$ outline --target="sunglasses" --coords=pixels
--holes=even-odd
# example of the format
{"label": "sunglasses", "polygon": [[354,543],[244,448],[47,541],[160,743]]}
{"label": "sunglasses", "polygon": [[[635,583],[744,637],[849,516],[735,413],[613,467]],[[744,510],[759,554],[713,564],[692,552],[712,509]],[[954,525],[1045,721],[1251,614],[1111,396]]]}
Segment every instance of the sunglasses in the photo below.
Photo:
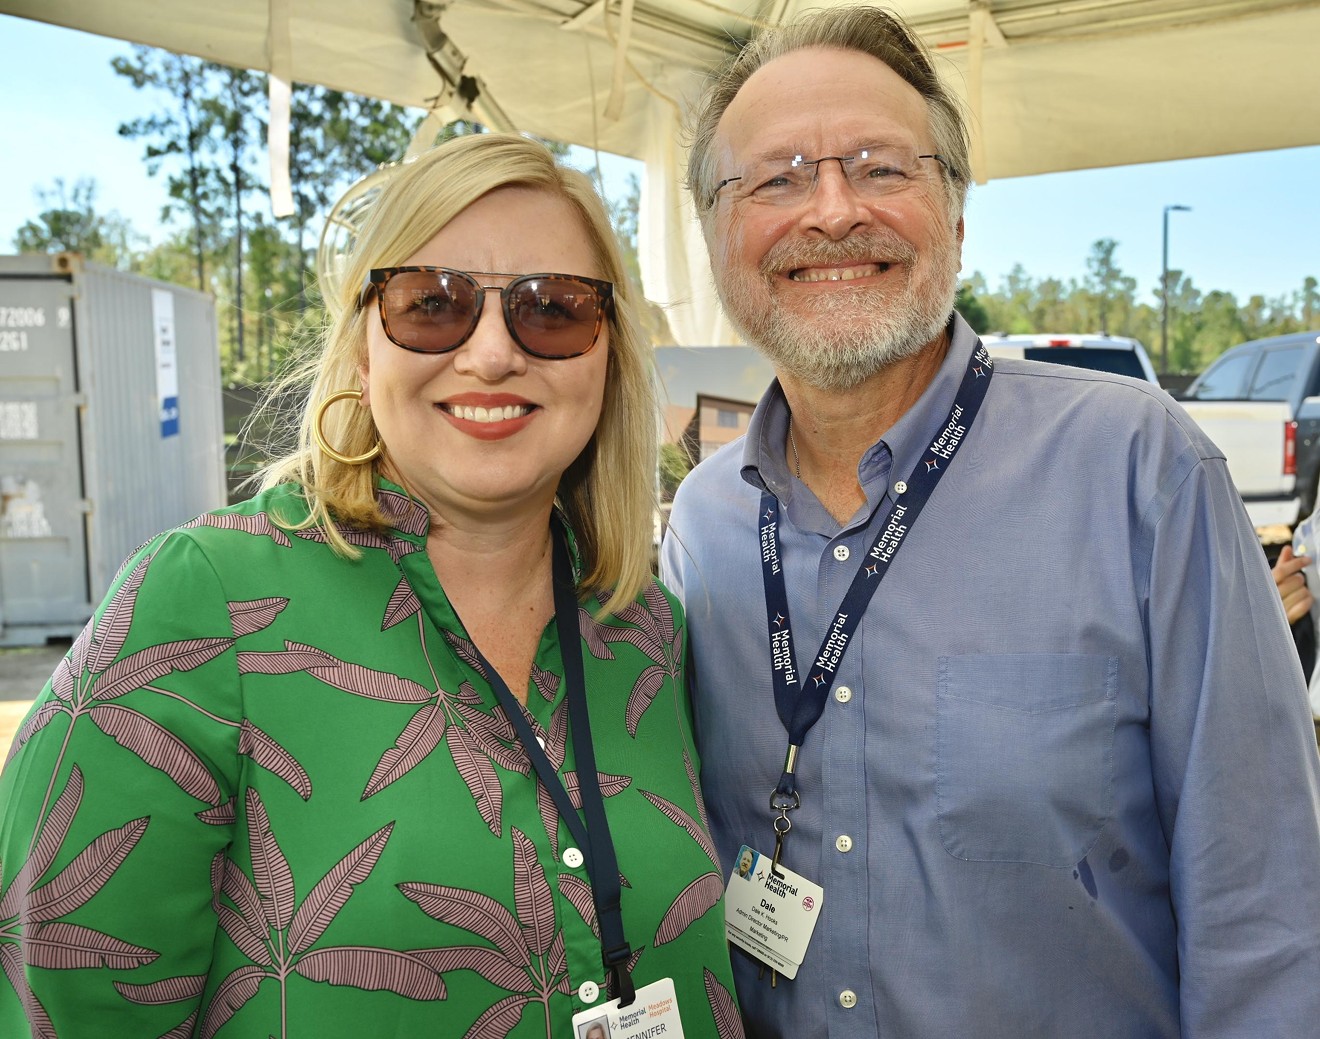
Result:
{"label": "sunglasses", "polygon": [[[584,355],[596,344],[604,319],[613,307],[613,283],[583,276],[543,273],[516,276],[493,272],[467,272],[428,265],[371,269],[361,291],[357,306],[365,308],[370,292],[376,292],[380,319],[387,337],[397,346],[419,353],[437,354],[453,351],[469,339],[478,323],[488,289],[498,289],[505,324],[514,342],[528,355],[546,359],[566,359]],[[513,279],[503,287],[481,285],[473,275]]]}

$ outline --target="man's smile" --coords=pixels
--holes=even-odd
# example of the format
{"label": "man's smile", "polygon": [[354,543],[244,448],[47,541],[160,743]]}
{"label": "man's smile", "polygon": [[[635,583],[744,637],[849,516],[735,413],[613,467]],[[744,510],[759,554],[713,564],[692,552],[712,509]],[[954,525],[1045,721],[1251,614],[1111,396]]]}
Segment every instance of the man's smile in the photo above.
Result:
{"label": "man's smile", "polygon": [[789,273],[790,280],[801,282],[825,282],[850,281],[887,272],[891,265],[886,262],[836,267],[812,267],[796,269]]}

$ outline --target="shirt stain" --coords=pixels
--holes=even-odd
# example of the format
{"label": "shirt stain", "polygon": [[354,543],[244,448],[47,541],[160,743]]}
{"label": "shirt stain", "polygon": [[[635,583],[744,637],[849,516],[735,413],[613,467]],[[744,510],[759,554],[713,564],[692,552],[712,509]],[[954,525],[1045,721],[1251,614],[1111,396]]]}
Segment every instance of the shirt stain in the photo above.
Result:
{"label": "shirt stain", "polygon": [[1119,847],[1111,856],[1108,862],[1108,867],[1111,872],[1116,872],[1120,871],[1126,867],[1130,860],[1130,854],[1124,849]]}
{"label": "shirt stain", "polygon": [[1088,862],[1084,859],[1079,862],[1073,874],[1075,879],[1079,879],[1090,897],[1095,900],[1098,896],[1098,892],[1093,872]]}

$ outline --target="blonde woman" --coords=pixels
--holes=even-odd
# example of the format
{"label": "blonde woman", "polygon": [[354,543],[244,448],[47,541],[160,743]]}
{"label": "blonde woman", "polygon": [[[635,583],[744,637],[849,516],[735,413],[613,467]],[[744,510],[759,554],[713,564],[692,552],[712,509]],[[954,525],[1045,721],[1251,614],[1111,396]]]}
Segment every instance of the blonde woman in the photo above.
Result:
{"label": "blonde woman", "polygon": [[649,572],[655,422],[645,347],[634,329],[625,278],[603,207],[584,176],[560,167],[540,144],[508,134],[460,138],[399,169],[385,186],[350,259],[310,390],[298,451],[273,466],[258,497],[161,535],[133,557],[27,719],[1,782],[0,1034],[85,1035],[563,1037],[619,999],[634,1011],[671,994],[687,1037],[742,1035],[731,997],[717,864],[703,815],[685,691],[683,617]]}

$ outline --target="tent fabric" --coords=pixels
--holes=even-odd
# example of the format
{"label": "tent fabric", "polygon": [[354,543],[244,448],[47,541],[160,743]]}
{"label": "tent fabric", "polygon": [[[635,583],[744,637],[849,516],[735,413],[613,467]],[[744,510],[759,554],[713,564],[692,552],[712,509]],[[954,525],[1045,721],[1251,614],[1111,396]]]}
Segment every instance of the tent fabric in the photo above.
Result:
{"label": "tent fabric", "polygon": [[[709,288],[704,247],[682,189],[679,126],[708,69],[761,28],[838,0],[768,0],[737,7],[723,0],[376,0],[171,0],[0,0],[0,11],[196,55],[218,62],[284,73],[294,79],[457,114],[465,108],[445,77],[468,76],[481,90],[472,112],[487,103],[519,130],[640,159],[646,166],[639,237],[645,290],[666,309],[679,343],[736,342]],[[908,20],[934,50],[942,73],[968,104],[975,136],[973,174],[981,179],[1320,144],[1320,66],[1312,54],[1320,33],[1320,2],[1311,0],[897,0],[890,5]],[[439,37],[448,45],[432,62],[425,47]]]}

